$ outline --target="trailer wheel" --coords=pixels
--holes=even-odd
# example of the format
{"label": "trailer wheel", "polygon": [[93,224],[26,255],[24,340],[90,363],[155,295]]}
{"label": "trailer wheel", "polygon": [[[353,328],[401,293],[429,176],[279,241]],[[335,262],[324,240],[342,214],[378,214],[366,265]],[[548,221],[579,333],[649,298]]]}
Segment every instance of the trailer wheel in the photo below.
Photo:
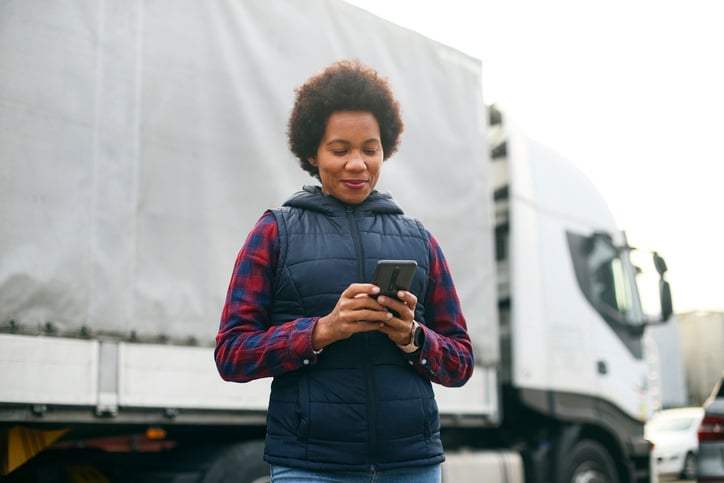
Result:
{"label": "trailer wheel", "polygon": [[224,449],[205,473],[201,481],[203,483],[267,483],[271,482],[269,466],[263,460],[264,443],[259,441],[237,444]]}
{"label": "trailer wheel", "polygon": [[594,441],[584,440],[574,446],[569,456],[562,472],[564,477],[562,481],[568,483],[618,483],[619,479],[612,458],[602,446]]}

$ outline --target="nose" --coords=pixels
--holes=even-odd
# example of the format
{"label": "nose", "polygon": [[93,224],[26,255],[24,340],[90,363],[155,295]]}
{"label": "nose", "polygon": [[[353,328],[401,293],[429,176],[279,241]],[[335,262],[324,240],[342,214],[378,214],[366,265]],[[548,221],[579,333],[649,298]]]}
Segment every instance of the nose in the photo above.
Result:
{"label": "nose", "polygon": [[359,171],[366,169],[366,164],[364,160],[363,156],[361,152],[357,150],[351,151],[346,163],[346,167],[348,170]]}

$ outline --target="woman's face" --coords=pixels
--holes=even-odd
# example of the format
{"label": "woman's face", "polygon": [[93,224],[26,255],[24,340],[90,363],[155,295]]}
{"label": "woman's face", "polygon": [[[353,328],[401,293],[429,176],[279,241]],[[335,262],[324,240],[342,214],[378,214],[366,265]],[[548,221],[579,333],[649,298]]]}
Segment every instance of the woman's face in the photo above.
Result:
{"label": "woman's face", "polygon": [[363,111],[336,111],[329,117],[324,134],[319,145],[316,155],[307,161],[318,168],[323,192],[347,204],[358,204],[365,200],[377,184],[383,161],[383,153],[378,122],[372,113]]}

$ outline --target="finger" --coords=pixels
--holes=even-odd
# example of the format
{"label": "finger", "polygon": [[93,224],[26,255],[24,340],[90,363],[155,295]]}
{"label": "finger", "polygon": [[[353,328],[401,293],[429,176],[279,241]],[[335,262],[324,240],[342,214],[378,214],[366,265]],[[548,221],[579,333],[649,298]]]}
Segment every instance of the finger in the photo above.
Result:
{"label": "finger", "polygon": [[413,308],[417,305],[417,298],[412,292],[402,290],[397,292],[397,297],[404,302],[409,306]]}
{"label": "finger", "polygon": [[360,332],[379,331],[386,332],[386,328],[389,328],[385,322],[371,321],[359,321],[355,326],[354,332]]}
{"label": "finger", "polygon": [[406,302],[398,300],[394,298],[384,296],[380,296],[378,299],[379,304],[397,313],[398,318],[407,320],[415,317],[413,310]]}
{"label": "finger", "polygon": [[356,298],[354,299],[347,299],[340,303],[337,312],[339,320],[343,323],[354,324],[363,321],[374,321],[385,322],[393,317],[386,308],[371,299],[367,300]]}
{"label": "finger", "polygon": [[354,323],[365,323],[370,322],[379,326],[381,324],[385,324],[393,319],[393,314],[386,310],[374,310],[362,309],[354,312]]}
{"label": "finger", "polygon": [[378,303],[376,298],[372,298],[366,294],[359,294],[352,299],[347,299],[342,302],[343,307],[347,310],[369,310],[386,313],[387,308]]}
{"label": "finger", "polygon": [[[366,308],[372,310],[376,310],[381,311],[386,309],[378,304],[374,299],[369,296],[369,292],[373,292],[380,290],[372,284],[351,284],[348,288],[344,290],[340,296],[336,306],[335,311],[342,313],[347,313]],[[357,317],[352,317],[352,319],[357,319]]]}
{"label": "finger", "polygon": [[355,298],[362,295],[374,295],[379,294],[380,288],[375,285],[367,283],[353,283],[348,286],[342,293],[341,297],[351,298]]}
{"label": "finger", "polygon": [[409,339],[410,331],[409,322],[401,321],[397,320],[379,327],[377,330],[387,335],[389,339],[396,343],[396,344],[405,345]]}

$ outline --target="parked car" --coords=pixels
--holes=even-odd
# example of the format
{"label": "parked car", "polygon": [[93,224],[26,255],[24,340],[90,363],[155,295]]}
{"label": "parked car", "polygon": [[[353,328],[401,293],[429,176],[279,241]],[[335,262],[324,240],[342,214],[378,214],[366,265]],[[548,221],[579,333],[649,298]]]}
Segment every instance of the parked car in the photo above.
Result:
{"label": "parked car", "polygon": [[704,409],[700,407],[688,407],[663,410],[657,413],[645,424],[645,437],[654,444],[653,451],[654,467],[658,475],[676,475],[684,479],[695,479],[697,472],[697,461],[698,443],[697,432],[704,415]]}
{"label": "parked car", "polygon": [[698,442],[699,446],[698,457],[698,477],[697,481],[710,483],[717,482],[724,482],[724,374],[714,388],[711,395],[704,403],[704,417],[698,429]]}

